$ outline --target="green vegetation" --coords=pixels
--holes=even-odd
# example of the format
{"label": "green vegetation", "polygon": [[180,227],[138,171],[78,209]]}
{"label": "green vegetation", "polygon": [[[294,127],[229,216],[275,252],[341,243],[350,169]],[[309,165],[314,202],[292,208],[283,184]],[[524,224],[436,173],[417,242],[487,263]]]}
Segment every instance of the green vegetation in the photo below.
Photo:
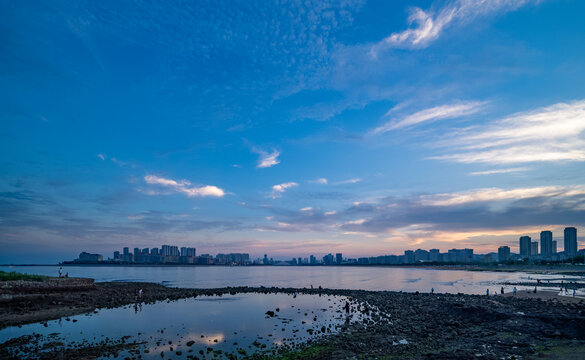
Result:
{"label": "green vegetation", "polygon": [[288,352],[279,356],[278,359],[286,360],[301,359],[324,359],[328,358],[333,349],[332,349],[331,345],[313,345],[299,351],[294,351]]}
{"label": "green vegetation", "polygon": [[49,278],[50,277],[39,275],[34,275],[26,274],[15,272],[8,272],[0,271],[0,281],[26,280],[33,281],[44,281],[44,280]]}

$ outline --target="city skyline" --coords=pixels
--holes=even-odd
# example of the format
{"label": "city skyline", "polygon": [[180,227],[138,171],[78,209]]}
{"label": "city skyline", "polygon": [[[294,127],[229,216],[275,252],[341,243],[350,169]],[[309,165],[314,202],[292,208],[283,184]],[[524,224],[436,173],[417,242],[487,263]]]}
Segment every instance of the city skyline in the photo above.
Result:
{"label": "city skyline", "polygon": [[483,254],[504,246],[517,247],[519,236],[526,235],[549,251],[549,237],[541,244],[540,231],[551,230],[558,249],[564,248],[563,230],[568,224],[585,233],[585,54],[584,1],[501,0],[497,1],[451,0],[388,1],[366,0],[298,2],[245,1],[179,4],[159,2],[0,2],[1,36],[0,87],[0,263],[54,263],[77,256],[81,250],[96,254],[127,243],[153,248],[162,242],[207,249],[211,253],[230,251],[287,258],[302,254],[338,252],[354,257],[399,253],[416,248],[436,249],[471,248]]}
{"label": "city skyline", "polygon": [[[481,254],[475,253],[473,248],[458,249],[454,248],[441,252],[441,249],[406,249],[403,254],[372,254],[366,257],[343,257],[343,253],[335,253],[334,257],[331,251],[320,259],[313,254],[292,257],[293,264],[340,264],[344,263],[369,264],[369,259],[394,257],[394,263],[412,263],[420,261],[451,262],[504,262],[508,260],[536,260],[555,261],[566,260],[585,253],[585,248],[579,248],[577,231],[576,227],[566,227],[563,232],[564,251],[559,251],[556,240],[553,240],[553,232],[546,230],[540,231],[540,243],[525,235],[521,236],[518,241],[518,252],[512,252],[509,246],[501,245],[496,250]],[[111,262],[149,264],[163,264],[168,263],[209,265],[214,264],[213,254],[207,253],[197,255],[196,247],[180,247],[166,244],[158,248],[123,247],[122,252],[118,250],[113,251],[113,257],[106,257],[102,254],[92,254],[84,251],[79,256],[78,261],[97,262]],[[235,262],[240,265],[247,264],[267,264],[267,260],[281,262],[291,262],[289,258],[274,258],[265,254],[261,257],[251,258],[248,253],[218,253],[215,258],[223,258],[218,263],[222,265],[226,264],[225,256],[237,256],[239,260]]]}

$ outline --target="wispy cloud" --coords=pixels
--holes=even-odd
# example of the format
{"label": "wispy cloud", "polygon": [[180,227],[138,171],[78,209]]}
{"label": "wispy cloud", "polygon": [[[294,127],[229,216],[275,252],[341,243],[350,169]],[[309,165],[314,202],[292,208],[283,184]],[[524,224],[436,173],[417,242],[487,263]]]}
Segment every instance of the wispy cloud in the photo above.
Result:
{"label": "wispy cloud", "polygon": [[355,184],[360,182],[363,180],[360,178],[354,178],[350,179],[342,181],[335,183],[335,185],[353,184]]}
{"label": "wispy cloud", "polygon": [[307,212],[312,211],[313,209],[313,208],[309,206],[310,207],[305,207],[300,209],[300,211]]}
{"label": "wispy cloud", "polygon": [[281,197],[284,192],[288,189],[299,186],[298,185],[298,183],[294,182],[289,182],[285,183],[279,184],[273,186],[271,196],[272,198],[276,198]]}
{"label": "wispy cloud", "polygon": [[370,50],[370,55],[376,57],[379,52],[391,48],[424,48],[430,45],[434,41],[439,38],[446,28],[456,23],[461,24],[468,24],[479,16],[484,16],[496,13],[504,13],[508,11],[514,10],[533,0],[493,0],[489,1],[479,0],[459,0],[449,2],[444,6],[436,10],[430,9],[425,11],[417,7],[411,8],[408,20],[409,28],[403,31],[392,34],[372,46]]}
{"label": "wispy cloud", "polygon": [[469,173],[469,175],[475,176],[482,175],[504,174],[511,173],[528,171],[531,168],[523,167],[517,167],[519,168],[514,168],[498,169],[483,171],[478,171]]}
{"label": "wispy cloud", "polygon": [[325,178],[318,178],[314,180],[310,180],[309,182],[312,183],[322,184],[324,185],[328,184],[328,180]]}
{"label": "wispy cloud", "polygon": [[97,157],[101,159],[101,160],[105,160],[106,159],[106,155],[101,153],[99,153],[98,155],[97,153]]}
{"label": "wispy cloud", "polygon": [[279,154],[280,156],[280,151],[274,150],[270,153],[263,150],[257,149],[252,150],[256,153],[260,155],[260,157],[258,161],[257,168],[268,168],[276,165],[280,163],[280,161],[278,158]]}
{"label": "wispy cloud", "polygon": [[[226,193],[220,188],[215,186],[209,185],[198,187],[192,185],[189,181],[185,180],[175,181],[177,180],[167,179],[153,175],[148,175],[143,178],[147,184],[160,186],[170,191],[170,193],[181,193],[185,194],[189,197],[206,197],[210,196],[215,197],[223,197]],[[151,194],[161,194],[156,192],[148,192]]]}
{"label": "wispy cloud", "polygon": [[[375,134],[379,134],[401,128],[410,127],[425,122],[431,122],[444,119],[451,119],[473,114],[481,110],[486,102],[471,101],[452,104],[438,106],[422,110],[395,120],[391,120],[383,125],[376,128],[370,133]],[[392,110],[385,115],[387,116],[391,115]]]}
{"label": "wispy cloud", "polygon": [[480,163],[503,164],[560,161],[585,161],[585,140],[583,136],[585,132],[585,100],[568,103],[560,103],[528,112],[516,114],[501,120],[495,121],[485,126],[465,130],[458,130],[441,145],[451,149],[456,153],[430,157],[433,159],[446,160],[464,163]]}
{"label": "wispy cloud", "polygon": [[580,185],[578,186],[548,186],[510,189],[492,188],[477,189],[475,190],[462,192],[443,194],[427,195],[421,196],[420,201],[422,205],[429,206],[449,206],[480,202],[493,202],[507,200],[519,200],[535,198],[578,196],[585,195],[585,186]]}

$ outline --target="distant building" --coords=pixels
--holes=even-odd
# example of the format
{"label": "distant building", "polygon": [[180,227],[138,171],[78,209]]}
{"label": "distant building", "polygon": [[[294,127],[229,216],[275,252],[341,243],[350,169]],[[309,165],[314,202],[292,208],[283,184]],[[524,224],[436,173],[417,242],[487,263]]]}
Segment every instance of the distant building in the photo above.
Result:
{"label": "distant building", "polygon": [[343,262],[342,253],[337,253],[336,256],[336,264],[340,265]]}
{"label": "distant building", "polygon": [[301,257],[298,257],[298,265],[304,264],[303,263],[303,262]]}
{"label": "distant building", "polygon": [[552,254],[552,242],[553,242],[552,238],[553,236],[551,231],[545,230],[540,233],[540,254],[545,258],[550,257]]}
{"label": "distant building", "polygon": [[498,261],[501,262],[505,262],[509,260],[510,258],[510,247],[506,246],[502,246],[498,248]]}
{"label": "distant building", "polygon": [[136,247],[135,249],[134,247],[133,254],[135,256],[140,255],[141,253],[140,249]]}
{"label": "distant building", "polygon": [[130,255],[129,250],[129,248],[128,247],[124,247],[123,250],[123,255]]}
{"label": "distant building", "polygon": [[537,256],[538,254],[538,242],[534,241],[535,242],[531,242],[531,256]]}
{"label": "distant building", "polygon": [[554,241],[553,239],[552,244],[552,253],[553,255],[557,254],[557,241]]}
{"label": "distant building", "polygon": [[152,248],[150,252],[151,255],[159,255],[159,249],[157,248]]}
{"label": "distant building", "polygon": [[114,260],[118,260],[122,257],[120,257],[120,252],[118,251],[114,251],[113,256],[113,258]]}
{"label": "distant building", "polygon": [[577,255],[577,229],[573,227],[568,227],[564,229],[564,251],[566,256],[569,257],[573,257]]}
{"label": "distant building", "polygon": [[185,257],[195,257],[196,255],[196,248],[188,247],[181,247],[180,256]]}
{"label": "distant building", "polygon": [[161,253],[160,255],[168,257],[178,257],[179,255],[179,250],[177,246],[166,245],[162,245]]}
{"label": "distant building", "polygon": [[425,250],[419,249],[418,249],[414,252],[415,258],[415,262],[428,261],[429,259],[429,252]]}
{"label": "distant building", "polygon": [[410,250],[406,250],[404,253],[404,263],[410,264],[415,262],[415,256],[414,251]]}
{"label": "distant building", "polygon": [[269,261],[267,255],[268,254],[264,254],[263,260],[263,264],[266,265],[270,264],[269,263]]}
{"label": "distant building", "polygon": [[149,255],[149,249],[147,248],[143,248],[141,252],[142,255]]}
{"label": "distant building", "polygon": [[78,262],[87,263],[95,263],[103,261],[103,256],[99,254],[93,254],[85,252],[83,252],[79,254]]}
{"label": "distant building", "polygon": [[317,263],[316,258],[314,255],[310,255],[309,262],[309,264],[314,265]]}
{"label": "distant building", "polygon": [[451,262],[468,263],[473,261],[473,249],[450,249],[452,250],[448,250],[448,261]]}
{"label": "distant building", "polygon": [[440,250],[438,249],[430,249],[429,254],[429,260],[435,262],[440,261]]}
{"label": "distant building", "polygon": [[332,254],[331,253],[329,254],[324,256],[323,259],[323,263],[326,265],[332,265],[334,261],[334,258]]}
{"label": "distant building", "polygon": [[521,258],[526,258],[531,256],[531,237],[529,236],[521,236],[519,241],[520,253]]}

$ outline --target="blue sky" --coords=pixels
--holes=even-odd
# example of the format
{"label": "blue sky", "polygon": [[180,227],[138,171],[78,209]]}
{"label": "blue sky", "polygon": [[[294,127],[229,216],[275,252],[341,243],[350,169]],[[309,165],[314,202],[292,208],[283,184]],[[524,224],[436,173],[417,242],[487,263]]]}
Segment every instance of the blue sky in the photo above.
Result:
{"label": "blue sky", "polygon": [[123,246],[152,247],[165,243],[198,247],[198,254],[239,251],[282,258],[341,252],[348,256],[400,253],[406,249],[470,247],[485,253],[507,244],[516,252],[518,236],[527,234],[537,238],[540,230],[551,229],[562,250],[562,228],[575,225],[581,234],[585,229],[585,32],[582,19],[585,2],[573,0],[344,1],[188,1],[183,3],[128,1],[33,1],[0,3],[0,238],[2,263],[51,262],[72,258],[84,250],[109,255]]}

